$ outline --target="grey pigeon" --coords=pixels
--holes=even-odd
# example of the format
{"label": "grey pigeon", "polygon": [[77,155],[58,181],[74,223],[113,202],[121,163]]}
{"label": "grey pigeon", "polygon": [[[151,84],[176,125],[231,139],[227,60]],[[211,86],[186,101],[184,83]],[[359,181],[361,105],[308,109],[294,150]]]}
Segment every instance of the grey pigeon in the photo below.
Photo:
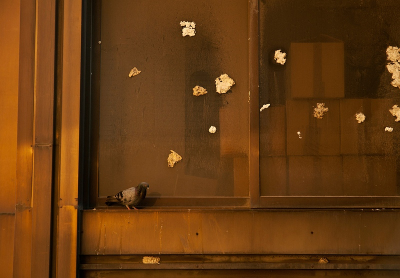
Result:
{"label": "grey pigeon", "polygon": [[140,184],[135,187],[132,187],[119,192],[116,195],[112,196],[108,196],[105,203],[109,206],[114,205],[124,205],[130,210],[130,206],[131,206],[136,210],[138,209],[134,206],[136,206],[144,199],[146,195],[147,189],[149,189],[149,184],[145,182],[141,182]]}

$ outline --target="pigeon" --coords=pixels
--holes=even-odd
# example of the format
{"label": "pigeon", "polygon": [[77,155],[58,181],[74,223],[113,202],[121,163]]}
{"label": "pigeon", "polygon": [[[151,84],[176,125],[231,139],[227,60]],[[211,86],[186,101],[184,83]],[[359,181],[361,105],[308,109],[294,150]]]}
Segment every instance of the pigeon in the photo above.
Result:
{"label": "pigeon", "polygon": [[108,196],[105,203],[109,206],[114,205],[120,205],[118,204],[125,205],[130,211],[130,206],[131,206],[136,210],[138,209],[134,206],[136,206],[144,199],[146,195],[147,189],[149,189],[149,184],[146,182],[141,182],[140,184],[135,187],[132,187],[119,192],[116,195],[112,196]]}

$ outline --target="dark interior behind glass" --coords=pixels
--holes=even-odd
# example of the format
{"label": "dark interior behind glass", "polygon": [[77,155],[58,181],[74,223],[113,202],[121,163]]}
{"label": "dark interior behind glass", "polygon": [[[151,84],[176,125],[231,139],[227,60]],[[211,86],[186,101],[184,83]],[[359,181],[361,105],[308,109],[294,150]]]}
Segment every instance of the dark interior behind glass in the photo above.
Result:
{"label": "dark interior behind glass", "polygon": [[[400,125],[389,111],[395,105],[400,105],[400,88],[391,85],[392,75],[386,68],[387,62],[386,49],[390,46],[400,46],[399,18],[400,6],[396,1],[305,0],[260,1],[260,106],[267,103],[272,106],[260,112],[260,173],[261,195],[266,196],[395,196],[399,195],[400,169],[399,151],[400,147]],[[287,53],[287,62],[283,65],[275,63],[274,51],[279,49]],[[329,109],[321,119],[314,117],[313,112],[321,102]],[[364,122],[358,123],[355,116],[362,112],[366,117]],[[385,131],[385,127],[393,128],[392,132]]]}

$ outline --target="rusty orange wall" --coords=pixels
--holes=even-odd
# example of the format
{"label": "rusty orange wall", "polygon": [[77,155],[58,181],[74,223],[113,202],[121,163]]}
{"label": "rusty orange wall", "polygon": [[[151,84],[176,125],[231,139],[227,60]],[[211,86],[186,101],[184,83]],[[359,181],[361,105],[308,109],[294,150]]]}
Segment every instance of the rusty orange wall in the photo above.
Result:
{"label": "rusty orange wall", "polygon": [[1,0],[0,5],[0,83],[0,165],[0,213],[6,212],[10,213],[15,211],[16,168],[17,129],[18,111],[18,81],[19,41],[19,1],[11,0]]}
{"label": "rusty orange wall", "polygon": [[14,251],[13,253],[14,245],[14,228],[15,218],[13,214],[4,214],[0,213],[0,261],[1,277],[8,278],[13,276],[13,257]]}
{"label": "rusty orange wall", "polygon": [[0,261],[1,277],[12,277],[13,273],[14,235],[16,182],[17,139],[18,103],[19,41],[20,27],[20,1],[12,0],[1,0],[0,3],[0,104],[0,207]]}

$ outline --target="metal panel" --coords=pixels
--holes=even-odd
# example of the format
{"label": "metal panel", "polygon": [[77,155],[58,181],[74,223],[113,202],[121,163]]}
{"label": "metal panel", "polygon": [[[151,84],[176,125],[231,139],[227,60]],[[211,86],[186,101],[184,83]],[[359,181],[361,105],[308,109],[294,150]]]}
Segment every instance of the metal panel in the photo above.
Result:
{"label": "metal panel", "polygon": [[9,278],[13,277],[13,266],[14,244],[14,234],[15,214],[0,214],[0,264],[1,274],[3,278]]}
{"label": "metal panel", "polygon": [[0,188],[2,193],[0,196],[0,212],[5,212],[9,213],[14,212],[16,180],[16,159],[18,107],[18,75],[19,33],[19,1],[7,0],[9,1],[1,1],[0,6],[0,37],[2,42],[0,45],[0,61],[2,65],[0,69],[0,106],[0,155]]}
{"label": "metal panel", "polygon": [[34,171],[33,178],[32,211],[32,262],[31,277],[48,277],[50,270],[50,256],[51,216],[53,153],[53,125],[54,103],[54,83],[55,37],[55,0],[41,0],[36,2],[36,18],[35,89],[34,116],[34,156],[33,167]]}
{"label": "metal panel", "polygon": [[394,210],[374,210],[314,211],[310,210],[298,211],[283,211],[203,210],[180,210],[159,211],[143,209],[139,211],[105,210],[87,211],[83,213],[82,255],[131,254],[268,254],[356,254],[360,255],[371,254],[400,255],[400,231],[399,212]]}
{"label": "metal panel", "polygon": [[33,154],[32,148],[33,142],[33,121],[35,65],[35,36],[36,16],[35,1],[25,1],[23,5],[20,5],[20,18],[19,67],[18,111],[18,119],[17,156],[17,180],[15,206],[15,238],[13,263],[14,271],[14,277],[30,277],[31,273],[32,227],[32,213],[31,209],[32,203],[32,188]]}
{"label": "metal panel", "polygon": [[56,277],[75,277],[76,273],[76,265],[77,243],[77,209],[72,206],[63,206],[59,211],[59,228],[57,236],[57,254]]}
{"label": "metal panel", "polygon": [[58,90],[58,101],[57,125],[58,143],[56,156],[59,160],[56,169],[57,180],[55,192],[56,198],[55,215],[55,243],[56,245],[53,263],[54,270],[53,274],[59,277],[76,277],[77,231],[78,182],[79,148],[80,96],[81,30],[82,1],[78,0],[66,0],[59,3],[60,29],[59,28],[60,36],[59,63],[60,61]]}
{"label": "metal panel", "polygon": [[153,271],[145,270],[112,270],[114,271],[107,270],[105,271],[92,271],[82,272],[82,277],[89,278],[104,278],[102,277],[113,278],[134,277],[136,278],[147,277],[161,277],[165,278],[180,277],[216,277],[221,278],[240,277],[244,277],[293,278],[331,277],[339,277],[354,278],[358,277],[371,278],[392,278],[399,277],[400,271],[372,271],[364,270],[360,271],[336,270],[331,271],[319,270],[151,270]]}

